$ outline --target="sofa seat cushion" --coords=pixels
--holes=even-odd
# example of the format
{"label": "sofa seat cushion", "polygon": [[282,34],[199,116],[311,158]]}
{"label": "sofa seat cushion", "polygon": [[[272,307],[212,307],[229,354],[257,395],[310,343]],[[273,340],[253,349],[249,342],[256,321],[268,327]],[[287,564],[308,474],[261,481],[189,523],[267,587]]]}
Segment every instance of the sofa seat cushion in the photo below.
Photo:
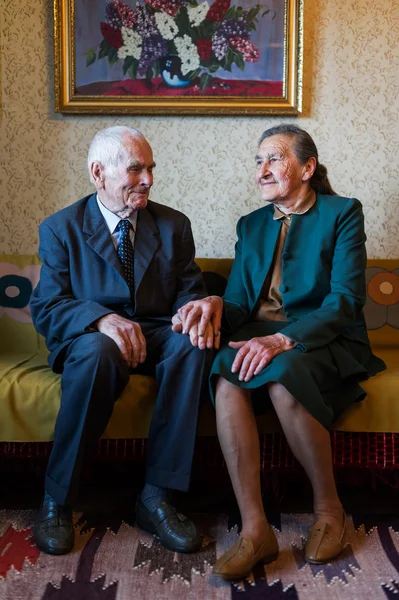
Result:
{"label": "sofa seat cushion", "polygon": [[[59,409],[60,387],[60,376],[53,373],[47,364],[46,356],[39,352],[32,354],[12,353],[0,356],[0,378],[2,382],[0,393],[0,440],[13,442],[48,441],[53,439],[55,419]],[[344,431],[373,432],[399,432],[398,390],[399,386],[399,349],[391,348],[381,348],[376,352],[387,364],[388,370],[361,384],[368,394],[365,400],[350,407],[335,425],[334,429]],[[147,437],[155,401],[156,385],[152,378],[134,374],[119,400],[116,402],[112,416],[103,437],[109,439],[126,439]],[[205,399],[201,409],[199,428],[199,436],[216,435],[215,412],[210,400]],[[280,430],[275,413],[271,412],[258,418],[259,429],[263,434]]]}
{"label": "sofa seat cushion", "polygon": [[[53,373],[47,363],[46,355],[38,352],[33,354],[8,353],[0,355],[0,441],[17,442],[52,441],[54,434],[54,426],[60,403],[60,376]],[[155,381],[150,377],[135,375],[131,378],[120,399],[116,402],[113,413],[104,435],[107,439],[142,438],[147,436],[155,401],[156,387]]]}
{"label": "sofa seat cushion", "polygon": [[346,431],[399,433],[399,347],[374,347],[372,351],[384,361],[388,369],[361,383],[361,387],[366,391],[367,395],[363,401],[352,405],[333,426],[334,430]]}
{"label": "sofa seat cushion", "polygon": [[[54,375],[47,364],[47,352],[43,338],[34,330],[29,311],[29,297],[39,278],[40,262],[37,256],[23,255],[0,255],[0,441],[10,442],[49,441],[53,438],[54,426],[60,399],[60,376]],[[369,260],[366,274],[368,295],[365,311],[373,351],[387,363],[388,370],[361,384],[369,396],[363,401],[350,407],[335,425],[334,429],[345,431],[366,432],[390,432],[399,433],[399,413],[397,409],[399,386],[399,260]],[[147,436],[154,405],[156,389],[155,381],[148,377],[133,375],[121,398],[116,402],[112,416],[103,437],[110,439],[123,439],[142,438]],[[231,269],[232,259],[206,258],[196,260],[204,273],[211,294],[223,287]],[[205,399],[200,412],[199,435],[216,435],[215,412],[210,400]],[[275,413],[271,412],[258,418],[259,430],[267,434],[280,429]]]}

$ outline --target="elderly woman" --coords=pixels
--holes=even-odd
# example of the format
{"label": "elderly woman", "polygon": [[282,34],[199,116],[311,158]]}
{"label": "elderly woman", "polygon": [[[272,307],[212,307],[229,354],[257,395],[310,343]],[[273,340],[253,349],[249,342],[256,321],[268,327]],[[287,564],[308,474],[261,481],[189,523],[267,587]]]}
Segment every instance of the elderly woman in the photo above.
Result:
{"label": "elderly woman", "polygon": [[[308,133],[294,125],[280,125],[264,132],[260,139],[256,160],[256,181],[262,198],[267,205],[240,219],[237,226],[238,238],[232,270],[223,300],[222,332],[229,334],[230,340],[217,354],[211,374],[211,386],[215,399],[218,435],[242,518],[241,538],[215,563],[214,572],[227,580],[245,577],[256,563],[273,561],[279,553],[276,537],[266,518],[261,498],[259,438],[254,413],[261,411],[271,402],[293,453],[305,469],[313,488],[315,522],[310,531],[305,548],[306,561],[313,563],[326,563],[342,552],[345,516],[335,485],[328,428],[349,405],[364,398],[365,393],[358,383],[386,368],[384,363],[371,353],[362,310],[365,300],[365,277],[366,255],[362,207],[359,200],[337,196],[330,186],[325,167],[319,163],[316,146]],[[196,313],[193,309],[189,319],[188,306],[181,316],[185,330]]]}

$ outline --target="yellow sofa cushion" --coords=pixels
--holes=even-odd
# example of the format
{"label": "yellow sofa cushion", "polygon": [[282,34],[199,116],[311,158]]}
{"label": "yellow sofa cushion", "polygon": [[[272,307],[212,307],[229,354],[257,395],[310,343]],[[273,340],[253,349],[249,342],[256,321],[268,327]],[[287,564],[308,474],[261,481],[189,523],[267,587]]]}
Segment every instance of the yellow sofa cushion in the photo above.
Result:
{"label": "yellow sofa cushion", "polygon": [[[0,379],[2,383],[0,393],[1,418],[0,423],[0,441],[49,441],[53,439],[54,425],[59,406],[60,392],[60,376],[53,373],[47,364],[46,357],[42,354],[38,353],[34,355],[11,354],[6,358],[2,357],[0,363]],[[362,386],[368,394],[365,400],[350,407],[335,424],[333,429],[343,431],[384,432],[399,432],[398,392],[399,388],[399,349],[386,348],[378,350],[378,354],[387,364],[388,370],[363,383]],[[136,375],[131,378],[120,399],[116,402],[112,416],[103,437],[110,439],[120,439],[143,438],[147,436],[155,401],[156,382],[150,377]],[[199,429],[199,435],[206,436],[216,435],[215,414],[210,400],[205,400],[201,409]],[[263,433],[280,430],[276,416],[271,412],[258,418],[259,429]]]}
{"label": "yellow sofa cushion", "polygon": [[334,425],[333,429],[341,431],[380,432],[399,432],[399,347],[374,347],[374,353],[384,360],[387,366],[387,370],[360,384],[367,393],[366,398],[361,402],[353,404]]}
{"label": "yellow sofa cushion", "polygon": [[[60,376],[53,373],[47,364],[47,352],[43,339],[33,328],[28,308],[29,292],[39,279],[40,263],[36,256],[0,256],[0,441],[49,441],[53,439],[54,426],[60,400]],[[399,266],[399,261],[369,261],[368,289],[369,293],[366,315],[375,328],[369,331],[373,349],[387,364],[388,370],[362,384],[368,395],[364,402],[352,406],[335,425],[334,429],[346,431],[399,432],[399,412],[396,405],[399,392],[399,301],[395,300],[398,291],[396,276]],[[142,438],[147,436],[155,399],[156,385],[152,378],[134,375],[115,406],[112,416],[104,435],[108,439]],[[209,401],[205,401],[201,409],[199,429],[199,435],[216,435],[214,408]],[[217,272],[227,279],[233,259],[197,259],[202,271]],[[262,432],[278,431],[279,426],[276,416],[270,413],[257,419]]]}
{"label": "yellow sofa cushion", "polygon": [[[38,352],[33,355],[12,353],[7,356],[1,356],[0,363],[0,441],[52,441],[54,433],[54,426],[60,403],[60,386],[61,376],[53,373],[49,367],[45,355]],[[156,387],[154,378],[136,375],[131,378],[120,399],[116,402],[112,417],[105,432],[104,437],[111,439],[140,438],[147,436],[155,401]]]}

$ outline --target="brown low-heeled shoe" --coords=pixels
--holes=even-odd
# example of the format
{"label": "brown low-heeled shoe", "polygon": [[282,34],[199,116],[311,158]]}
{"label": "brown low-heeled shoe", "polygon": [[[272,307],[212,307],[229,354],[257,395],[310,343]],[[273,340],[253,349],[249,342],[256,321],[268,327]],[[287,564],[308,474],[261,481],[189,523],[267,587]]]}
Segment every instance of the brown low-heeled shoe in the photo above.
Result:
{"label": "brown low-heeled shoe", "polygon": [[343,526],[341,534],[339,538],[333,533],[330,525],[322,520],[317,521],[312,527],[308,536],[305,549],[305,558],[307,562],[314,564],[321,564],[326,563],[338,556],[342,552],[343,548],[342,542],[345,530],[345,514],[343,514]]}
{"label": "brown low-heeled shoe", "polygon": [[232,580],[241,579],[247,576],[255,565],[261,562],[265,564],[270,562],[276,559],[278,555],[278,545],[274,530],[270,527],[267,535],[257,552],[254,552],[252,541],[241,536],[232,547],[218,559],[213,568],[213,573],[224,579]]}

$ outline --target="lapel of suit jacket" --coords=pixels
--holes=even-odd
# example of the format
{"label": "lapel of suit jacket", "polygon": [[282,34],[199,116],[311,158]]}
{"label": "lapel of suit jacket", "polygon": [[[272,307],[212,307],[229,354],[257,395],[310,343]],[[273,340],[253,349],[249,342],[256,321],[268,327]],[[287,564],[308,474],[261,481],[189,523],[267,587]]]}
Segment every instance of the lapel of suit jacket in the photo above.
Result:
{"label": "lapel of suit jacket", "polygon": [[[253,306],[256,305],[272,262],[277,241],[281,227],[281,223],[277,220],[273,220],[274,209],[265,207],[262,219],[258,213],[256,218],[252,219],[252,227],[250,233],[247,251],[247,260],[248,274],[251,278],[253,282]],[[252,248],[256,248],[255,253]]]}
{"label": "lapel of suit jacket", "polygon": [[134,285],[136,294],[144,275],[158,248],[160,243],[160,235],[159,230],[148,208],[138,211],[134,248]]}
{"label": "lapel of suit jacket", "polygon": [[83,228],[83,232],[90,236],[86,241],[87,245],[93,249],[98,255],[115,269],[122,277],[125,280],[123,268],[116,251],[107,226],[97,204],[96,194],[92,194],[87,203],[84,215]]}
{"label": "lapel of suit jacket", "polygon": [[315,254],[319,255],[321,246],[320,245],[321,241],[325,236],[331,222],[330,214],[326,214],[321,217],[320,212],[322,205],[320,201],[320,195],[317,194],[315,204],[304,214],[293,214],[290,226],[287,235],[284,252],[290,255],[292,260],[293,257],[300,259],[302,265],[306,265],[307,273],[307,277],[316,276],[316,272],[310,269],[310,265],[313,265],[315,269],[321,263],[317,260],[316,264],[312,258]]}

